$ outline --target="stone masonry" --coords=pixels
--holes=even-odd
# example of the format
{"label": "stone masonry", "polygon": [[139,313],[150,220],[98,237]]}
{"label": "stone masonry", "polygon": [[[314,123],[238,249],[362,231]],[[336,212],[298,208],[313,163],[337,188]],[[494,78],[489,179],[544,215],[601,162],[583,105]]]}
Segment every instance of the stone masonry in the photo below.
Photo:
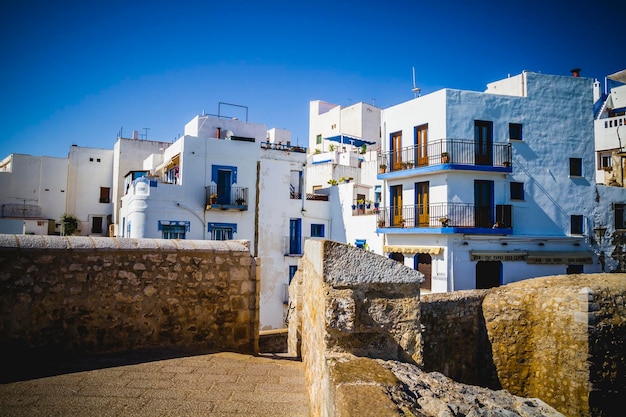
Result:
{"label": "stone masonry", "polygon": [[421,279],[417,272],[379,256],[333,242],[309,240],[290,289],[289,348],[292,353],[300,353],[305,365],[311,412],[315,415],[328,416],[366,415],[377,416],[495,415],[554,416],[558,415],[595,416],[618,416],[619,399],[626,390],[625,354],[626,326],[626,276],[596,274],[561,276],[527,280],[499,288],[429,295],[420,300],[418,286]]}
{"label": "stone masonry", "polygon": [[145,347],[176,346],[196,347],[206,351],[236,351],[244,353],[256,353],[258,349],[258,288],[254,266],[247,242],[235,241],[222,242],[202,241],[11,235],[0,235],[0,350],[22,354],[43,352],[47,354],[96,353],[128,350]]}

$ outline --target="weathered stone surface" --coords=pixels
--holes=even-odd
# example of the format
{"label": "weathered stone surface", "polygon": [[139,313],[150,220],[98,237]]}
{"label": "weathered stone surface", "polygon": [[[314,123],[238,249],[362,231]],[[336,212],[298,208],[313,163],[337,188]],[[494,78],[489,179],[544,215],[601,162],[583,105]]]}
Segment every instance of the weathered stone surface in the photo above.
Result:
{"label": "weathered stone surface", "polygon": [[[239,241],[227,245],[205,241],[179,244],[153,239],[140,240],[84,237],[26,236],[0,235],[0,263],[0,350],[18,352],[39,349],[62,352],[103,352],[155,346],[179,345],[201,347],[211,350],[231,350],[249,353],[255,352],[258,341],[258,285],[249,249]],[[222,266],[214,262],[218,256],[224,261]]]}

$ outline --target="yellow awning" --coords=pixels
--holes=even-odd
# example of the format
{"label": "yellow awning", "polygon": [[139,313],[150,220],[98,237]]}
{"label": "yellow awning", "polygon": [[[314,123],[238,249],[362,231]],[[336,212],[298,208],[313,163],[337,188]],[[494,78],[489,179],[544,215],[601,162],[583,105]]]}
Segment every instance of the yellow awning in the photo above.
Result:
{"label": "yellow awning", "polygon": [[443,247],[429,246],[424,246],[402,245],[385,245],[382,250],[389,253],[394,252],[406,254],[414,254],[421,253],[425,254],[438,255],[443,251]]}

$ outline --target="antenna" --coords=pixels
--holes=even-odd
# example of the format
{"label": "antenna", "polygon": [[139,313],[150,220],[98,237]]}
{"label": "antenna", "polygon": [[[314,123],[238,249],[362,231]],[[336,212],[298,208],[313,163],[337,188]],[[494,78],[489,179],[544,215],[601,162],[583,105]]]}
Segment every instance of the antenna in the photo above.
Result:
{"label": "antenna", "polygon": [[419,97],[421,89],[417,87],[416,88],[415,69],[416,68],[412,67],[412,74],[413,86],[412,91],[414,94],[414,98]]}

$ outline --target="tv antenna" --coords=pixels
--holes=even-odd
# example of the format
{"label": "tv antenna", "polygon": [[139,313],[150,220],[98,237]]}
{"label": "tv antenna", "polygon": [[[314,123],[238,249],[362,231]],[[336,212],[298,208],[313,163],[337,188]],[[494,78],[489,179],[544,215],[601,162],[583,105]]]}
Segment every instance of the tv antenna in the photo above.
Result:
{"label": "tv antenna", "polygon": [[414,98],[419,97],[421,89],[417,87],[416,88],[415,69],[416,68],[412,67],[412,74],[413,86],[412,91],[414,94]]}

